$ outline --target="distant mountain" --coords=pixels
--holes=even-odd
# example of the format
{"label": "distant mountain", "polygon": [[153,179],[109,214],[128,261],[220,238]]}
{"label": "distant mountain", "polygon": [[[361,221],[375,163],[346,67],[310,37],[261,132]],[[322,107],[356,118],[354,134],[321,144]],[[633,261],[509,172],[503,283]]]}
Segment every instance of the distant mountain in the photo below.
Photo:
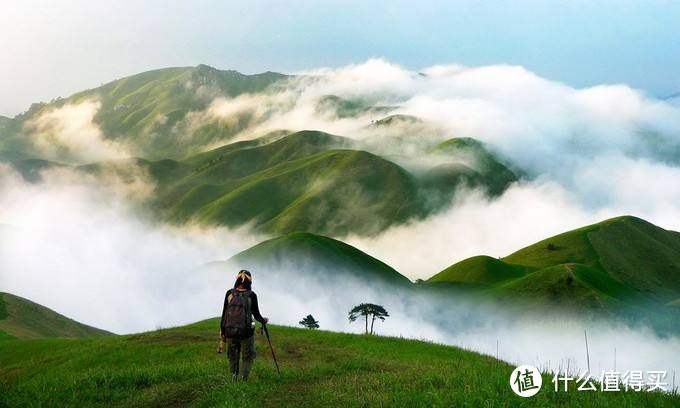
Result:
{"label": "distant mountain", "polygon": [[109,332],[79,323],[45,307],[18,296],[0,292],[0,336],[7,336],[25,339],[48,337],[56,337],[77,338],[94,336],[111,335]]}
{"label": "distant mountain", "polygon": [[[275,83],[287,79],[287,75],[270,72],[252,75],[247,75],[231,70],[220,70],[204,65],[193,67],[167,68],[149,71],[116,80],[96,88],[80,92],[66,98],[60,98],[48,103],[33,104],[29,110],[17,116],[12,134],[15,150],[30,150],[27,139],[20,133],[21,125],[38,117],[44,112],[70,104],[76,104],[91,100],[102,103],[94,119],[106,138],[125,143],[135,155],[150,158],[178,157],[205,145],[228,139],[248,124],[247,116],[234,121],[205,120],[198,124],[193,123],[187,115],[191,112],[204,111],[216,97],[232,98],[247,93],[260,93]],[[0,120],[0,134],[2,125]]]}
{"label": "distant mountain", "polygon": [[228,262],[247,269],[277,271],[283,269],[298,271],[303,274],[311,273],[318,274],[321,279],[333,277],[341,280],[348,277],[353,277],[366,282],[391,284],[401,286],[410,285],[410,281],[388,265],[349,245],[335,239],[313,234],[296,232],[260,243],[232,257]]}
{"label": "distant mountain", "polygon": [[[424,218],[449,206],[457,192],[465,187],[482,189],[491,195],[500,195],[521,173],[510,167],[486,145],[472,138],[458,138],[445,141],[437,127],[417,117],[391,113],[395,106],[378,106],[373,102],[324,94],[315,101],[318,114],[338,118],[356,117],[367,124],[349,138],[312,130],[278,130],[262,135],[249,135],[252,139],[229,143],[235,135],[260,120],[237,110],[220,119],[211,118],[206,113],[217,99],[244,96],[255,101],[284,89],[290,91],[292,77],[271,72],[249,75],[200,65],[195,67],[166,68],[133,75],[48,103],[35,104],[14,119],[0,117],[0,161],[10,162],[28,181],[36,182],[44,170],[65,165],[95,174],[113,171],[130,180],[139,166],[147,171],[156,188],[147,206],[159,219],[177,224],[194,223],[231,226],[252,225],[257,231],[275,234],[304,231],[341,237],[350,234],[372,235],[410,220]],[[97,124],[96,135],[126,147],[135,158],[94,162],[79,156],[72,160],[60,157],[71,153],[68,146],[60,146],[61,139],[45,129],[42,141],[51,152],[46,154],[33,143],[32,124],[43,115],[68,105],[94,101],[99,105],[93,120]],[[78,126],[92,127],[86,117],[84,123],[62,131],[79,132]]]}
{"label": "distant mountain", "polygon": [[636,217],[622,216],[560,234],[524,248],[504,258],[474,257],[455,264],[429,279],[427,283],[436,284],[444,283],[460,287],[473,282],[475,289],[498,299],[509,299],[526,303],[543,304],[579,309],[604,309],[611,310],[625,306],[661,306],[677,302],[680,298],[680,233],[663,229]]}

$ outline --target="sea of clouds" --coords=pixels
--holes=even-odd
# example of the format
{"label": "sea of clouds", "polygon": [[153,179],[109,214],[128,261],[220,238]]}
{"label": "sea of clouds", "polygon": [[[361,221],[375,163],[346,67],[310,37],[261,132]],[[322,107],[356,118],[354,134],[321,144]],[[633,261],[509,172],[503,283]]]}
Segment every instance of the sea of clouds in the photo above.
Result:
{"label": "sea of clouds", "polygon": [[[350,236],[345,241],[384,261],[412,279],[427,278],[452,263],[480,253],[499,257],[553,234],[618,215],[633,214],[669,229],[680,230],[680,107],[620,84],[578,89],[540,77],[522,67],[502,65],[475,67],[452,65],[430,67],[416,72],[379,59],[340,68],[310,70],[263,94],[214,99],[206,110],[189,114],[186,121],[226,120],[247,111],[252,124],[234,139],[247,139],[276,129],[315,129],[354,138],[409,169],[419,169],[418,154],[430,142],[455,137],[473,137],[485,142],[490,149],[525,172],[524,180],[511,186],[502,196],[492,199],[479,190],[459,195],[448,209],[426,220],[395,226],[374,237]],[[186,323],[219,314],[224,290],[231,285],[234,271],[205,275],[198,268],[207,262],[225,259],[265,238],[244,228],[237,231],[214,227],[158,225],[144,212],[142,203],[154,187],[141,172],[132,182],[109,175],[94,177],[64,169],[50,169],[40,182],[28,183],[7,165],[0,167],[0,290],[23,296],[83,322],[122,334]],[[255,278],[264,313],[277,323],[293,324],[312,311],[326,330],[360,331],[345,319],[350,303],[364,298],[385,303],[393,316],[379,326],[379,333],[426,339],[495,354],[498,341],[500,357],[512,361],[559,365],[567,359],[583,368],[582,330],[590,330],[594,366],[610,368],[616,346],[620,368],[673,370],[680,367],[678,338],[659,338],[649,330],[583,322],[555,325],[544,322],[511,324],[485,309],[475,315],[482,323],[471,328],[452,316],[447,328],[427,317],[453,312],[442,307],[420,312],[405,308],[399,294],[317,286],[306,288],[320,295],[311,299],[284,284],[300,277],[293,271],[284,271],[278,276]],[[110,142],[93,121],[100,102],[88,101],[48,112],[26,125],[46,157],[69,157],[74,164],[129,156],[130,148]],[[425,119],[426,125],[401,124],[386,131],[368,125],[384,116],[371,109],[352,117],[339,117],[331,110],[318,110],[318,100],[325,95],[333,95]],[[341,297],[348,292],[362,296]]]}

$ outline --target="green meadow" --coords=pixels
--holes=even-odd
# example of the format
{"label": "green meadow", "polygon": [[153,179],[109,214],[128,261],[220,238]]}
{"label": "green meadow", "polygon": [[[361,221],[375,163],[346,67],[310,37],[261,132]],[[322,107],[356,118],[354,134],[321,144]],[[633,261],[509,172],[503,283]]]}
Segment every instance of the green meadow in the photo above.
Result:
{"label": "green meadow", "polygon": [[222,406],[269,407],[292,406],[468,406],[472,407],[559,406],[639,407],[644,406],[674,407],[680,404],[680,397],[656,392],[554,392],[550,375],[544,375],[544,387],[536,396],[526,399],[517,396],[510,390],[509,377],[514,367],[490,357],[453,347],[400,338],[347,334],[274,326],[269,327],[282,375],[277,375],[266,340],[257,334],[257,359],[249,383],[233,382],[229,380],[225,355],[216,353],[218,320],[212,319],[187,326],[131,335],[95,337],[83,339],[0,339],[0,406],[158,406]]}

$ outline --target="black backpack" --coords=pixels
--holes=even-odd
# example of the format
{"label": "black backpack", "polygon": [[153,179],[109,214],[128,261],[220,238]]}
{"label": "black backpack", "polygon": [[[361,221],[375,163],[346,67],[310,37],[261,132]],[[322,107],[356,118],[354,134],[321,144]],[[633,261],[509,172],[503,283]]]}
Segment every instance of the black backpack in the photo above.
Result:
{"label": "black backpack", "polygon": [[250,291],[243,291],[233,290],[230,295],[231,299],[228,300],[228,304],[225,310],[225,316],[223,316],[224,327],[221,330],[226,338],[237,339],[244,339],[252,336],[252,321]]}

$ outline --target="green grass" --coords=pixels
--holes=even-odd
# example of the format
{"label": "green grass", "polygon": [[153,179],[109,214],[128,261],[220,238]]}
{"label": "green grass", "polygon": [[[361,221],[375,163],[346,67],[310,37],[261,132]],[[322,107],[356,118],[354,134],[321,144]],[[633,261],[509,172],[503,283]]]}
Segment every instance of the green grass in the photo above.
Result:
{"label": "green grass", "polygon": [[[563,233],[522,249],[504,258],[504,261],[540,269],[568,263],[579,263],[603,272],[611,278],[625,286],[636,289],[640,296],[648,297],[664,303],[680,297],[680,248],[680,233],[665,230],[638,218],[629,216],[614,218],[595,224]],[[620,290],[609,285],[614,292]]]}
{"label": "green grass", "polygon": [[428,279],[428,282],[449,282],[479,284],[493,284],[521,277],[525,275],[525,268],[507,263],[492,257],[486,256],[475,256],[477,257],[468,258],[445,269],[439,273]]}
{"label": "green grass", "polygon": [[26,299],[7,293],[0,292],[0,332],[4,332],[5,336],[27,339],[42,337],[74,337],[72,338],[107,335],[111,333],[82,324]]}
{"label": "green grass", "polygon": [[264,338],[257,336],[257,358],[249,383],[228,382],[226,357],[215,353],[218,320],[213,319],[188,326],[134,335],[78,340],[8,340],[0,348],[0,406],[163,406],[248,406],[257,407],[302,406],[397,406],[409,407],[450,406],[492,407],[537,406],[599,406],[603,407],[676,406],[680,401],[677,396],[655,393],[553,392],[549,376],[544,376],[544,387],[538,395],[529,399],[517,398],[509,388],[509,376],[513,367],[489,357],[451,347],[417,341],[386,337],[345,334],[272,326],[270,331],[282,372],[280,378],[276,372]]}

